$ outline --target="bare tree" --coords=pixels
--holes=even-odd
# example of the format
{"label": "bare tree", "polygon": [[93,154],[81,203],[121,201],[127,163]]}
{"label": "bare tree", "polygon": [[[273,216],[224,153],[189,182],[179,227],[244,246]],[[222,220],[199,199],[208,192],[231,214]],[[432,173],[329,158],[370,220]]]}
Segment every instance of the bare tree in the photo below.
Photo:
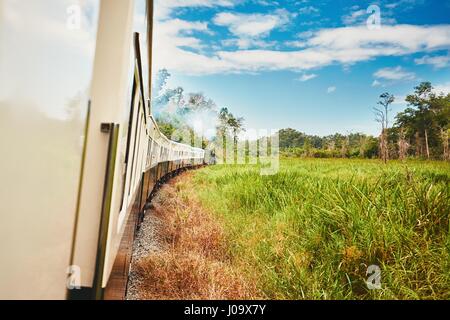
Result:
{"label": "bare tree", "polygon": [[375,107],[374,112],[376,116],[376,121],[381,124],[382,130],[380,137],[380,154],[382,159],[386,164],[389,159],[388,140],[389,118],[389,112],[391,111],[390,106],[395,100],[394,96],[386,92],[380,95],[380,99],[377,104],[382,107]]}

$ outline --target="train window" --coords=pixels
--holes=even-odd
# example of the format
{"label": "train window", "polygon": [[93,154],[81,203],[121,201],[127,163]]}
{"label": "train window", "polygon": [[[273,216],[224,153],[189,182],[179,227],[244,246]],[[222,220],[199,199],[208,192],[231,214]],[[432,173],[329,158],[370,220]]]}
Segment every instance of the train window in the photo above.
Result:
{"label": "train window", "polygon": [[127,135],[124,164],[125,166],[123,173],[122,190],[122,194],[120,211],[122,211],[124,206],[125,198],[125,192],[127,177],[129,166],[129,158],[133,128],[132,129],[133,120],[135,112],[135,103],[137,96],[137,86],[136,79],[134,79],[132,89],[131,99],[131,103],[128,122],[127,131],[126,135]]}
{"label": "train window", "polygon": [[[146,146],[145,141],[147,140],[146,137],[145,123],[144,119],[144,115],[142,113],[141,118],[141,128],[140,135],[141,135],[139,147],[139,155],[138,160],[139,158],[136,174],[137,177],[136,182],[139,183],[141,178],[142,178],[143,169],[145,168],[145,162],[146,158],[145,153],[145,147],[143,146]],[[145,105],[142,107],[145,108]]]}
{"label": "train window", "polygon": [[[140,133],[138,137],[138,133],[140,132],[141,122],[140,123],[141,118],[138,113],[138,115],[136,118],[135,135],[133,153],[133,158],[131,164],[132,164],[131,169],[131,181],[129,185],[128,195],[131,195],[132,187],[134,183],[134,173],[135,171],[137,154],[139,146],[140,135]],[[139,104],[139,109],[137,110],[140,110],[141,104],[140,102]]]}
{"label": "train window", "polygon": [[[135,188],[138,183],[139,183],[139,179],[141,175],[141,158],[142,146],[141,147],[142,136],[143,126],[144,122],[143,115],[141,112],[140,117],[139,123],[138,140],[137,144],[136,157],[134,171],[134,182],[133,187]],[[141,107],[145,108],[145,105]]]}
{"label": "train window", "polygon": [[[138,127],[140,104],[139,105],[140,95],[139,84],[136,78],[136,73],[137,69],[134,45],[129,49],[131,49],[129,69],[129,82],[131,86],[129,89],[127,100],[127,107],[123,116],[124,128],[122,137],[123,141],[121,159],[119,160],[123,163],[121,187],[121,196],[120,209],[121,215],[125,205],[126,208],[128,201],[127,195],[132,185],[134,157],[136,149],[136,139],[139,131]],[[134,22],[133,31],[141,34],[140,39],[141,58],[144,70],[148,69],[148,55],[146,50],[148,50],[147,35],[147,19],[140,18],[146,16],[145,12],[147,11],[146,0],[137,0],[135,3],[135,13],[133,18]],[[147,75],[144,71],[142,82],[148,83]],[[144,85],[144,88],[148,87]]]}

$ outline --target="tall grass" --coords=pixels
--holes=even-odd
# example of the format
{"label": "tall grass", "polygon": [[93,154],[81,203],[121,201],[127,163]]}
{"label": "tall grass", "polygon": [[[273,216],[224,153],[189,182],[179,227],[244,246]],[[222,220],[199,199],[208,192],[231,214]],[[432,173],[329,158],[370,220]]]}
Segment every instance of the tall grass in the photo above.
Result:
{"label": "tall grass", "polygon": [[[450,202],[450,164],[437,162],[392,162],[385,166],[378,161],[364,160],[331,160],[284,159],[279,174],[271,176],[261,176],[257,167],[243,166],[212,166],[199,171],[194,176],[196,194],[204,205],[224,221],[229,254],[243,274],[258,275],[259,280],[258,287],[268,299],[450,299],[450,245],[449,224]],[[381,290],[368,290],[366,283],[367,277],[366,273],[369,265],[378,265],[381,270]]]}

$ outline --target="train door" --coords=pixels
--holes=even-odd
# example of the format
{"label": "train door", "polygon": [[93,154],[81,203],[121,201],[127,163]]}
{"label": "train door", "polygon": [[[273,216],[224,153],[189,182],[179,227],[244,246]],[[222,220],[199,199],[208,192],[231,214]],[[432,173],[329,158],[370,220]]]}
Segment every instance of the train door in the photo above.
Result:
{"label": "train door", "polygon": [[85,155],[86,126],[90,115],[88,111],[91,85],[95,63],[95,40],[97,36],[100,5],[99,0],[87,0],[79,3],[83,22],[80,29],[72,29],[67,26],[67,2],[58,0],[36,1],[16,1],[0,0],[0,143],[2,150],[0,161],[0,270],[0,299],[64,299],[67,294],[68,272],[73,273],[74,286],[80,281],[80,268],[72,265],[72,249],[76,222],[78,218],[78,198],[83,159]]}

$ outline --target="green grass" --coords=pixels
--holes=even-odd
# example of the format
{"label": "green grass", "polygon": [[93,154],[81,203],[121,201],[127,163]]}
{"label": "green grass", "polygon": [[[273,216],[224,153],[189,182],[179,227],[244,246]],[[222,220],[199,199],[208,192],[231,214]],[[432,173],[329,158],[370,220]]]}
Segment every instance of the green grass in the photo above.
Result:
{"label": "green grass", "polygon": [[[353,160],[283,159],[279,174],[272,176],[261,176],[257,167],[245,166],[214,166],[197,171],[194,177],[196,192],[203,205],[210,209],[224,225],[229,246],[229,253],[239,270],[250,277],[255,275],[264,298],[275,299],[450,299],[450,245],[449,224],[450,202],[450,164],[439,162],[394,162],[384,165],[378,161],[364,160]],[[369,265],[378,265],[381,269],[382,290],[368,290],[365,282],[367,278],[366,272]]]}

